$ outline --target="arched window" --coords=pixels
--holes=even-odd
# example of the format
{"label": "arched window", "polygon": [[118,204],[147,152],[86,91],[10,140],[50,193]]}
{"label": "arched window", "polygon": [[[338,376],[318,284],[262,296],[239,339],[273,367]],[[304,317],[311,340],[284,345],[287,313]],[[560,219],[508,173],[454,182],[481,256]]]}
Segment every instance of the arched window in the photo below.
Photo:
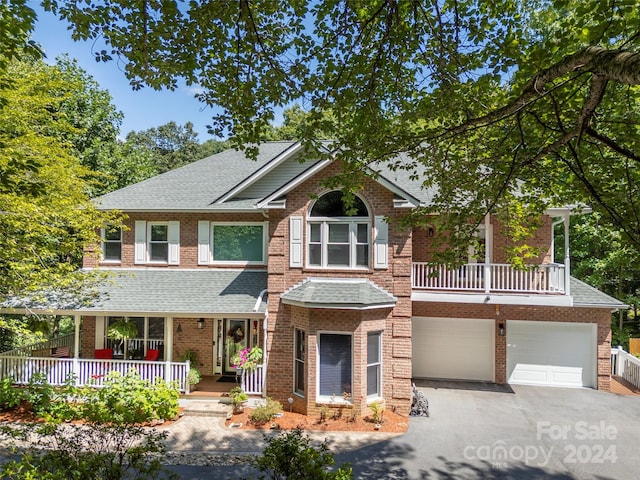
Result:
{"label": "arched window", "polygon": [[307,223],[308,227],[308,265],[312,267],[329,268],[368,268],[370,264],[370,252],[371,222],[368,209],[362,199],[355,195],[353,205],[345,205],[341,191],[331,191],[321,196],[313,205],[310,210]]}

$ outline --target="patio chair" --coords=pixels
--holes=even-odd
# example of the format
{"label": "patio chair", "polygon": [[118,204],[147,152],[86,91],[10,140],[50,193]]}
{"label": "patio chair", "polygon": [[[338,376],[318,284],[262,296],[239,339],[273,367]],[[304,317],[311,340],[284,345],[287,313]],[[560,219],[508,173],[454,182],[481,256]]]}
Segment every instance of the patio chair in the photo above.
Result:
{"label": "patio chair", "polygon": [[112,359],[113,357],[113,349],[96,349],[94,352],[94,358],[97,359]]}
{"label": "patio chair", "polygon": [[148,349],[147,352],[146,356],[144,357],[144,361],[157,361],[159,357],[160,351],[159,349]]}

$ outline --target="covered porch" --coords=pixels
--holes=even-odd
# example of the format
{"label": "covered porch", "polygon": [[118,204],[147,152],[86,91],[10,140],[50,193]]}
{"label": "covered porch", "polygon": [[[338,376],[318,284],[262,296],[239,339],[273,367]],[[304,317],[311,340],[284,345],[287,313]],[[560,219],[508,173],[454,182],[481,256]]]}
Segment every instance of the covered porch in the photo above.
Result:
{"label": "covered porch", "polygon": [[[116,270],[100,288],[100,294],[90,302],[77,305],[71,302],[51,302],[47,304],[30,304],[24,300],[11,299],[0,306],[3,313],[65,315],[74,317],[75,332],[61,345],[44,345],[21,352],[13,351],[0,354],[0,377],[13,379],[16,384],[27,384],[35,372],[43,373],[51,385],[61,385],[71,377],[76,385],[101,386],[102,379],[110,371],[126,372],[134,367],[143,379],[153,381],[158,378],[177,383],[179,390],[188,395],[193,389],[188,380],[189,369],[196,368],[204,379],[233,377],[231,382],[220,381],[210,390],[225,392],[235,386],[236,371],[232,361],[233,355],[244,349],[265,345],[266,273],[262,271],[222,270],[141,270]],[[239,383],[248,394],[262,395],[265,387],[265,369],[260,364],[255,371],[239,375]],[[116,339],[109,334],[111,325],[122,320],[135,326],[135,335],[130,338]],[[201,386],[213,385],[210,380]]]}

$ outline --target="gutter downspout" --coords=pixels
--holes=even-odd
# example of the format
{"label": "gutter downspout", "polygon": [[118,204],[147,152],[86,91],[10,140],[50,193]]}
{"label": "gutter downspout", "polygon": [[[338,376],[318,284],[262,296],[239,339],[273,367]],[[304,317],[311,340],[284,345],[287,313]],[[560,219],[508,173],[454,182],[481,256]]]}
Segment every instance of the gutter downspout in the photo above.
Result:
{"label": "gutter downspout", "polygon": [[[266,309],[263,321],[263,358],[262,381],[262,396],[265,397],[266,395],[266,376],[267,354],[267,335],[268,313],[268,300],[267,302],[267,309]],[[257,312],[263,300],[264,296],[268,290],[264,288],[260,293],[254,307],[254,312]]]}

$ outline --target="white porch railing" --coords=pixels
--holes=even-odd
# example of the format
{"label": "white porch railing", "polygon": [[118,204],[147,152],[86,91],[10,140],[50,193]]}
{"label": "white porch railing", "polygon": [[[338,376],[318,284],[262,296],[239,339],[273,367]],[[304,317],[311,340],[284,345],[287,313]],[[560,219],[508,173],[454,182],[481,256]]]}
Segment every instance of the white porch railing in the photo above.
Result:
{"label": "white porch railing", "polygon": [[623,350],[621,346],[617,348],[612,348],[611,351],[612,374],[620,377],[640,390],[640,359]]}
{"label": "white porch railing", "polygon": [[564,265],[558,264],[545,264],[529,269],[523,270],[515,269],[511,264],[467,264],[455,269],[451,269],[444,265],[422,262],[412,263],[412,288],[430,290],[453,290],[487,292],[530,293],[565,293],[566,278]]}
{"label": "white porch railing", "polygon": [[264,365],[258,365],[257,368],[252,371],[247,371],[243,370],[241,377],[241,387],[245,393],[255,395],[262,395],[264,386]]}
{"label": "white porch railing", "polygon": [[49,354],[53,348],[64,347],[69,347],[72,352],[74,345],[74,333],[29,345],[0,353],[0,356],[9,356],[7,357],[18,356],[29,357],[35,355]]}
{"label": "white porch railing", "polygon": [[75,377],[77,386],[93,386],[100,387],[107,373],[114,371],[124,374],[134,367],[143,379],[153,381],[157,378],[162,378],[168,382],[176,382],[179,390],[188,393],[188,385],[186,381],[186,377],[189,370],[189,362],[153,362],[129,360],[66,359],[68,358],[1,356],[0,361],[0,378],[12,378],[15,384],[28,384],[34,373],[42,373],[46,375],[47,382],[53,385],[63,385],[70,376]]}

